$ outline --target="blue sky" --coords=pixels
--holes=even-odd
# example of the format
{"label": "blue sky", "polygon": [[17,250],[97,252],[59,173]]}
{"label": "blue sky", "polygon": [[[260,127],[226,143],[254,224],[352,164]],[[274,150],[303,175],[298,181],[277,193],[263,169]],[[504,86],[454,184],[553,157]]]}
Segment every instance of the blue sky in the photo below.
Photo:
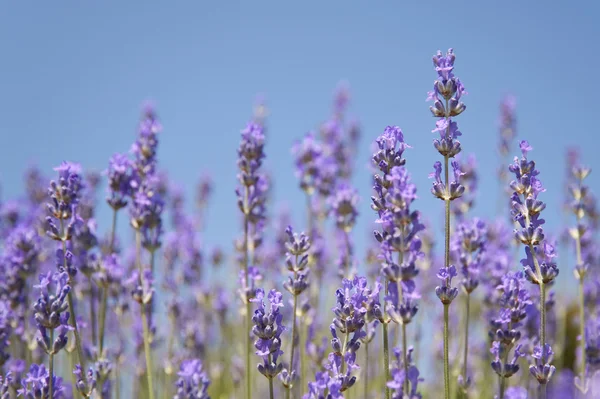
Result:
{"label": "blue sky", "polygon": [[[352,94],[351,114],[361,121],[363,133],[354,183],[362,195],[360,222],[355,235],[361,249],[374,216],[369,208],[370,179],[367,167],[371,143],[387,125],[400,125],[413,149],[407,154],[408,164],[422,196],[415,205],[440,229],[441,204],[429,194],[431,166],[439,157],[431,145],[434,122],[424,98],[436,76],[430,61],[436,50],[454,47],[457,57],[455,72],[468,88],[467,111],[458,118],[465,153],[475,153],[480,164],[480,194],[474,215],[493,216],[499,188],[495,179],[498,105],[503,94],[510,92],[517,96],[519,137],[530,140],[547,192],[549,228],[558,228],[565,147],[580,144],[584,161],[597,171],[588,179],[592,189],[599,190],[600,159],[597,155],[596,66],[600,64],[600,26],[593,20],[600,12],[598,2],[535,2],[428,2],[406,1],[356,2],[250,2],[166,1],[144,2],[131,0],[96,2],[32,2],[4,1],[0,6],[0,46],[3,55],[0,70],[0,179],[3,199],[22,194],[22,172],[33,160],[47,172],[64,159],[80,162],[87,168],[104,169],[111,154],[128,150],[134,138],[140,107],[144,99],[154,100],[164,127],[159,150],[161,166],[192,195],[196,179],[207,170],[216,183],[205,239],[209,245],[219,242],[228,248],[239,226],[235,203],[235,161],[239,132],[251,115],[255,94],[265,93],[270,112],[267,157],[275,182],[274,199],[293,209],[297,225],[302,226],[304,200],[295,180],[290,153],[292,143],[329,116],[332,94],[339,81],[348,81]],[[109,223],[107,219],[99,221],[102,229]]]}

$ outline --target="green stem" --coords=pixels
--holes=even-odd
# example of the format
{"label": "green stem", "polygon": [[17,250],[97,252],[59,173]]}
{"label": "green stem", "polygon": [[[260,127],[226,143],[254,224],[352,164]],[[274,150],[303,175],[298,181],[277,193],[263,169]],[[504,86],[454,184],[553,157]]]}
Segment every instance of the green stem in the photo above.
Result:
{"label": "green stem", "polygon": [[[291,339],[290,360],[289,367],[291,376],[293,369],[294,354],[295,348],[296,327],[297,321],[296,322],[297,302],[297,295],[294,295],[293,316],[292,330]],[[287,388],[286,395],[288,399],[291,397],[292,386]],[[294,272],[294,280],[296,277],[297,272]],[[293,385],[293,380],[292,383]]]}
{"label": "green stem", "polygon": [[104,341],[105,333],[106,314],[107,310],[108,294],[108,286],[103,286],[102,289],[102,293],[100,313],[100,318],[99,341],[99,356],[103,356]]}
{"label": "green stem", "polygon": [[[142,300],[141,307],[141,312],[143,332],[144,349],[146,362],[146,372],[149,398],[154,399],[153,378],[153,370],[150,341],[150,333],[148,324],[148,320],[146,312],[146,305]],[[143,272],[144,272],[141,259],[141,232],[136,229],[136,255],[138,267],[140,283],[143,287]],[[153,259],[153,251],[152,254]]]}
{"label": "green stem", "polygon": [[50,344],[49,359],[49,398],[53,398],[54,390],[53,382],[54,370],[54,353],[53,349],[54,335],[54,329],[50,329],[50,335],[49,340]]}
{"label": "green stem", "polygon": [[383,326],[383,335],[384,365],[385,376],[384,385],[385,395],[386,399],[390,399],[390,391],[387,384],[390,380],[389,359],[389,354],[388,331],[388,325],[384,319]]}
{"label": "green stem", "polygon": [[120,382],[121,384],[120,374],[120,370],[119,363],[120,365],[120,360],[118,359],[115,366],[115,384],[116,396],[115,394],[116,399],[120,399],[121,389]]}
{"label": "green stem", "polygon": [[446,399],[450,399],[450,388],[449,365],[449,351],[448,347],[449,331],[449,304],[443,304],[444,308],[444,322],[443,333],[444,355],[444,390]]}
{"label": "green stem", "polygon": [[585,349],[586,342],[585,325],[585,308],[584,285],[583,278],[580,278],[579,283],[579,306],[580,310],[579,325],[581,340],[581,381],[582,387],[585,387],[586,354]]}
{"label": "green stem", "polygon": [[[246,306],[246,324],[244,333],[246,336],[246,351],[245,355],[246,371],[246,399],[251,399],[252,388],[250,358],[251,358],[252,346],[250,331],[251,331],[251,308],[249,298],[245,298]],[[243,264],[245,275],[246,287],[249,287],[250,280],[248,275],[249,263],[249,221],[247,208],[248,196],[249,196],[248,187],[245,187],[244,204],[244,247],[244,260]]]}
{"label": "green stem", "polygon": [[[505,349],[505,350],[502,357],[502,366],[506,365],[508,361],[508,357],[509,353],[512,348],[513,344],[509,344]],[[506,378],[502,376],[501,378],[500,376],[500,392],[499,399],[503,399],[504,397],[506,382]],[[512,328],[511,323],[509,323],[509,330]]]}
{"label": "green stem", "polygon": [[369,342],[365,342],[365,373],[364,392],[363,397],[366,399],[368,398],[369,386]]}
{"label": "green stem", "polygon": [[[465,333],[464,342],[463,365],[463,369],[462,373],[465,383],[467,380],[467,368],[469,340],[469,331],[470,309],[470,293],[467,293],[466,297],[465,310]],[[467,392],[466,387],[463,390],[463,396],[466,397]],[[499,397],[502,398],[502,396]]]}
{"label": "green stem", "polygon": [[346,363],[345,358],[346,350],[348,343],[350,334],[346,326],[345,325],[346,332],[343,343],[341,356],[342,360],[341,369],[341,373],[344,374],[345,370]]}
{"label": "green stem", "polygon": [[[269,384],[269,395],[270,399],[274,399],[273,378],[268,378]],[[270,353],[268,356],[268,361],[270,365],[272,361],[272,356]]]}
{"label": "green stem", "polygon": [[[585,308],[584,283],[585,271],[581,270],[579,277],[579,291],[578,295],[579,303],[579,311],[580,313],[579,322],[581,349],[581,356],[580,375],[582,387],[585,387],[585,379],[586,357],[585,346],[586,342],[585,325]],[[583,262],[581,244],[580,230],[579,228],[581,220],[581,214],[578,212],[576,216],[577,220],[577,234],[575,242],[576,246],[576,257],[578,266],[583,266]],[[580,189],[581,187],[581,181],[580,183]]]}
{"label": "green stem", "polygon": [[96,297],[92,280],[91,275],[88,279],[90,288],[89,295],[90,316],[91,322],[91,328],[92,342],[95,347],[98,343],[97,336],[97,325],[96,306],[95,301]]}
{"label": "green stem", "polygon": [[301,373],[300,377],[301,381],[300,385],[301,389],[306,389],[306,384],[305,380],[306,372],[306,362],[305,343],[302,339],[308,336],[308,326],[304,323],[305,328],[302,332],[299,337],[299,347],[300,353],[301,369]]}

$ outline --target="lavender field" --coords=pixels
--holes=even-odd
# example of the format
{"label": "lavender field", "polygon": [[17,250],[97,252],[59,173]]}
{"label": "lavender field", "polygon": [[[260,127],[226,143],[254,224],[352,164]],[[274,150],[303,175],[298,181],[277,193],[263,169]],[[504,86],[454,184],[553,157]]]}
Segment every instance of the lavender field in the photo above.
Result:
{"label": "lavender field", "polygon": [[[100,132],[113,123],[110,103],[96,113],[99,129],[75,137],[58,130],[74,131],[87,116],[66,117],[61,108],[87,109],[41,85],[40,95],[59,116],[48,119],[49,131],[28,142],[27,127],[39,129],[40,113],[23,114],[22,98],[0,99],[7,123],[0,122],[2,170],[0,204],[0,399],[122,398],[167,399],[416,399],[420,398],[575,399],[600,398],[600,214],[595,193],[598,187],[593,127],[564,129],[565,119],[580,112],[593,124],[596,112],[582,85],[593,78],[565,68],[565,85],[552,68],[535,76],[514,56],[510,76],[526,75],[517,83],[491,72],[484,80],[482,66],[504,56],[495,49],[479,49],[458,33],[435,41],[463,48],[415,50],[402,41],[402,70],[423,69],[417,75],[394,77],[397,92],[382,94],[382,104],[359,100],[366,86],[385,87],[391,80],[358,74],[359,90],[343,79],[332,81],[320,94],[298,94],[309,111],[321,107],[321,122],[306,118],[296,102],[290,124],[287,97],[277,90],[281,103],[251,86],[223,86],[224,93],[205,93],[204,109],[178,111],[171,93],[163,88],[168,118],[162,119],[161,97],[124,84],[123,97],[137,106],[130,130],[121,129],[122,114],[114,120],[117,133]],[[379,115],[363,124],[357,103],[368,109],[393,109],[387,123]],[[215,130],[210,112],[231,98],[232,106],[218,115],[226,128]],[[211,71],[206,79],[236,80],[236,71]],[[5,67],[13,73],[30,63],[15,57]],[[182,136],[179,116],[196,122]],[[10,85],[7,71],[3,77],[9,94],[20,90],[20,84]],[[248,116],[229,115],[240,103]],[[581,106],[572,105],[572,95],[587,101]],[[565,27],[576,39],[586,32]],[[388,102],[402,96],[397,112]],[[321,80],[304,81],[308,92]],[[525,92],[525,107],[521,107],[519,87]],[[301,91],[301,77],[290,86]],[[70,80],[67,92],[78,85]],[[546,54],[548,65],[556,54]]]}

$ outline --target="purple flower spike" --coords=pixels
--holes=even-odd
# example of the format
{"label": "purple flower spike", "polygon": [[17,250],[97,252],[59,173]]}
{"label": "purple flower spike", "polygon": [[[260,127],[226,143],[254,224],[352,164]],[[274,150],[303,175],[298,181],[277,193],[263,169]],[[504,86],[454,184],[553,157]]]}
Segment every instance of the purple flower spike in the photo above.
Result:
{"label": "purple flower spike", "polygon": [[264,301],[264,291],[258,288],[255,299],[250,300],[258,304],[258,308],[256,309],[252,318],[253,325],[252,332],[257,338],[255,342],[256,354],[262,357],[263,363],[257,366],[259,372],[269,379],[276,377],[283,369],[283,364],[278,362],[279,358],[283,353],[281,350],[281,334],[286,329],[282,324],[283,315],[280,312],[280,308],[284,306],[282,302],[282,294],[274,289],[269,292],[268,297],[270,307],[267,311]]}
{"label": "purple flower spike", "polygon": [[182,362],[180,370],[177,375],[179,377],[175,385],[177,389],[174,399],[210,399],[208,392],[208,388],[210,384],[210,380],[207,375],[203,367],[202,362],[198,359],[193,359]]}
{"label": "purple flower spike", "polygon": [[109,166],[105,173],[108,178],[108,192],[107,201],[110,206],[115,210],[123,208],[127,205],[127,198],[131,195],[132,163],[126,155],[117,153],[113,155],[109,161]]}
{"label": "purple flower spike", "polygon": [[49,383],[50,376],[49,372],[44,365],[32,364],[26,376],[21,381],[22,388],[17,390],[18,395],[30,399],[61,399],[65,398],[65,388],[62,383],[62,378],[54,376],[53,379],[53,398],[49,398]]}

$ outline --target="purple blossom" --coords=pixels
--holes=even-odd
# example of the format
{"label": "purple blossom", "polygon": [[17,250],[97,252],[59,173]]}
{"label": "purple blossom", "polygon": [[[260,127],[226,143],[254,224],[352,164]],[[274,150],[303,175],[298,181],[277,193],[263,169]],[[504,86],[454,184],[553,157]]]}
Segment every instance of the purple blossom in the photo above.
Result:
{"label": "purple blossom", "polygon": [[296,174],[300,181],[300,186],[303,191],[310,195],[321,185],[320,179],[321,177],[321,165],[323,153],[322,144],[315,137],[313,133],[307,133],[303,139],[295,144],[292,149],[292,153],[295,157]]}
{"label": "purple blossom", "polygon": [[51,378],[49,372],[44,365],[32,364],[26,376],[21,381],[21,388],[17,391],[18,395],[22,396],[26,399],[61,399],[65,398],[65,388],[62,384],[62,378],[53,375],[53,398],[49,398],[49,379]]}
{"label": "purple blossom", "polygon": [[[494,340],[490,352],[496,357],[491,364],[494,371],[502,378],[509,378],[519,370],[518,359],[524,355],[519,342],[523,334],[523,323],[527,316],[527,309],[532,303],[528,290],[524,286],[525,280],[522,272],[515,272],[507,274],[503,279],[502,284],[496,288],[500,293],[499,303],[500,308],[497,314],[490,322],[490,330],[489,334],[490,338]],[[511,350],[514,349],[512,361],[507,362],[503,359],[508,359]]]}
{"label": "purple blossom", "polygon": [[85,398],[89,397],[92,391],[96,388],[97,380],[94,370],[90,367],[85,375],[80,365],[78,364],[74,368],[73,373],[76,379],[76,383],[75,385],[78,392]]}
{"label": "purple blossom", "polygon": [[456,266],[451,265],[447,267],[442,267],[437,274],[437,278],[441,280],[441,285],[436,287],[435,291],[437,296],[443,304],[450,304],[458,294],[458,288],[451,286],[452,279],[457,276]]}
{"label": "purple blossom", "polygon": [[180,370],[177,375],[179,377],[175,385],[177,389],[174,399],[210,399],[208,392],[208,386],[210,385],[210,381],[203,367],[202,363],[199,359],[185,360],[181,365]]}
{"label": "purple blossom", "polygon": [[134,158],[132,165],[133,171],[133,175],[130,182],[133,189],[137,189],[141,186],[148,176],[154,175],[156,171],[156,158],[158,143],[158,135],[162,130],[162,126],[158,120],[155,110],[151,105],[147,104],[144,108],[138,128],[138,136],[136,140],[132,145],[130,152],[133,154]]}
{"label": "purple blossom", "polygon": [[329,199],[330,209],[330,213],[333,215],[337,228],[345,232],[351,231],[356,222],[356,219],[358,215],[357,207],[359,200],[358,191],[346,184],[340,184],[335,191],[335,194]]}
{"label": "purple blossom", "polygon": [[68,241],[71,237],[77,217],[76,209],[80,199],[83,187],[83,183],[81,175],[81,165],[69,162],[64,162],[59,166],[53,169],[58,172],[58,181],[51,180],[48,190],[48,195],[51,199],[46,205],[49,216],[46,217],[47,235],[51,238],[58,241]]}
{"label": "purple blossom", "polygon": [[539,345],[535,347],[532,355],[531,355],[534,360],[534,364],[530,365],[529,369],[531,375],[537,379],[539,383],[543,385],[549,382],[556,369],[551,363],[553,359],[554,353],[550,345],[546,343],[543,347]]}
{"label": "purple blossom", "polygon": [[486,251],[487,228],[485,222],[476,218],[471,221],[466,221],[458,225],[452,240],[451,247],[452,254],[456,262],[461,265],[462,283],[463,290],[467,293],[471,293],[476,289],[479,284],[479,276],[484,262],[487,262]]}
{"label": "purple blossom", "polygon": [[132,163],[126,155],[117,153],[110,158],[108,168],[105,172],[108,178],[108,191],[107,202],[115,211],[125,207],[128,202],[128,198],[131,194],[132,187],[131,182],[133,170],[132,171],[133,166]]}
{"label": "purple blossom", "polygon": [[[413,348],[409,347],[406,358],[408,362],[408,367],[405,368],[402,351],[398,348],[394,349],[395,364],[391,372],[392,380],[387,382],[387,386],[392,390],[392,399],[403,399],[407,398],[412,399],[421,399],[422,395],[418,391],[418,383],[423,381],[417,368],[414,364],[412,358]],[[408,396],[404,395],[404,387],[407,379],[410,387]],[[406,372],[408,369],[408,375]]]}
{"label": "purple blossom", "polygon": [[12,326],[14,315],[8,303],[3,300],[0,300],[0,370],[7,361],[8,361],[10,357],[10,353],[9,349],[11,344],[10,339],[13,330],[13,326]]}
{"label": "purple blossom", "polygon": [[283,370],[283,364],[278,362],[279,357],[284,353],[281,350],[281,335],[285,328],[282,324],[283,315],[280,312],[280,308],[284,306],[282,302],[282,294],[274,289],[269,292],[267,296],[270,306],[267,311],[264,301],[264,290],[258,289],[255,297],[251,301],[257,303],[258,307],[254,312],[252,319],[253,325],[252,332],[257,338],[254,345],[257,350],[256,354],[262,357],[263,363],[258,365],[259,372],[269,379],[276,377]]}
{"label": "purple blossom", "polygon": [[[39,276],[39,285],[34,286],[40,290],[40,294],[36,302],[33,307],[35,311],[35,320],[37,324],[39,334],[37,340],[41,347],[49,354],[55,354],[65,347],[67,343],[67,334],[74,329],[68,323],[70,315],[68,309],[67,296],[72,288],[68,285],[69,277],[66,272],[49,272]],[[56,330],[55,338],[51,341],[47,330]],[[50,292],[50,286],[54,286],[54,293]]]}

